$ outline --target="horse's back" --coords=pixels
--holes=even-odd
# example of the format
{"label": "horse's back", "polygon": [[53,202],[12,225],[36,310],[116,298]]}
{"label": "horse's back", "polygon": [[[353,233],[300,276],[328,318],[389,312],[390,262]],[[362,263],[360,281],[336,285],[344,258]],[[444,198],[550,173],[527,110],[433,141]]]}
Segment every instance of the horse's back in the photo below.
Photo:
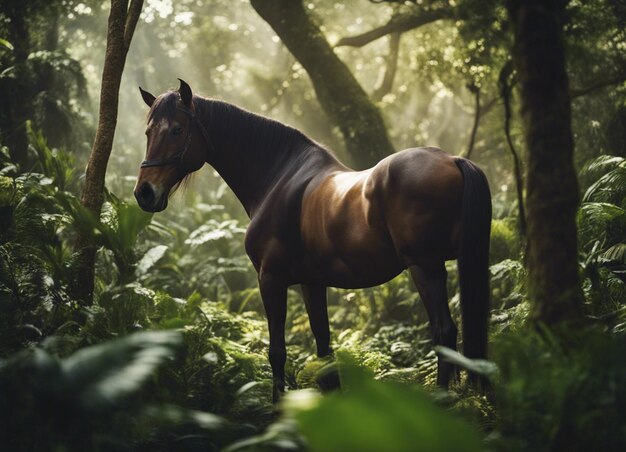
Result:
{"label": "horse's back", "polygon": [[[412,263],[413,256],[418,254],[429,255],[437,254],[432,248],[440,248],[439,255],[448,257],[456,245],[450,244],[454,220],[458,214],[462,185],[462,177],[451,156],[435,148],[416,148],[399,152],[384,159],[371,169],[359,172],[332,170],[307,192],[302,204],[301,229],[306,261],[311,272],[330,281],[329,285],[353,287],[379,284],[387,280]],[[439,242],[435,247],[433,240]]]}

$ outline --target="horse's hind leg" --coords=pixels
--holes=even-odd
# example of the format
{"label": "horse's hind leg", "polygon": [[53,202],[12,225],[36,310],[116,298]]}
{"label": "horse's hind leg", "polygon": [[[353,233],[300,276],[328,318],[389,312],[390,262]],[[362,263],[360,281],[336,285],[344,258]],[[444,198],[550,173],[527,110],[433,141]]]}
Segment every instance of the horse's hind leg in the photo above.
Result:
{"label": "horse's hind leg", "polygon": [[308,285],[303,284],[301,287],[304,300],[309,319],[310,326],[316,341],[317,349],[317,356],[322,357],[326,356],[331,353],[330,344],[330,337],[329,324],[327,310],[327,301],[326,286]]}
{"label": "horse's hind leg", "polygon": [[[333,352],[330,346],[330,334],[327,307],[327,298],[326,287],[314,285],[306,285],[302,284],[302,291],[303,297],[309,318],[310,326],[316,341],[317,351],[318,357],[322,357],[327,356]],[[317,377],[317,382],[322,390],[332,390],[340,387],[339,377],[335,368],[323,373]]]}
{"label": "horse's hind leg", "polygon": [[269,359],[272,370],[273,378],[273,403],[278,402],[282,394],[285,390],[285,372],[286,354],[285,333],[287,286],[281,278],[265,273],[261,272],[259,279],[260,290],[268,322],[270,340],[269,351]]}
{"label": "horse's hind leg", "polygon": [[[457,329],[451,318],[448,304],[447,289],[447,272],[443,262],[436,266],[436,270],[415,266],[410,267],[411,275],[425,306],[429,319],[434,345],[442,345],[456,350]],[[447,388],[450,378],[454,371],[454,366],[439,356],[438,363],[437,384]]]}

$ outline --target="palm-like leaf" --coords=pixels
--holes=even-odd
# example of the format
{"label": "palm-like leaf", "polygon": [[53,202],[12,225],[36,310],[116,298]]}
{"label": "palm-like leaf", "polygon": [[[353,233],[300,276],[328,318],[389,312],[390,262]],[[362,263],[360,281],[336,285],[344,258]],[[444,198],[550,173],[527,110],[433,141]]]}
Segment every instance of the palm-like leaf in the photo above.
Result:
{"label": "palm-like leaf", "polygon": [[589,188],[586,192],[583,198],[583,202],[611,202],[617,205],[623,204],[626,197],[626,160],[623,160],[618,166],[601,177],[593,184]]}
{"label": "palm-like leaf", "polygon": [[168,247],[164,245],[157,245],[147,251],[141,259],[138,264],[135,272],[136,276],[142,276],[146,274],[165,254],[168,249]]}
{"label": "palm-like leaf", "polygon": [[[580,240],[583,249],[589,248],[594,242],[599,241],[603,244],[612,245],[607,241],[619,242],[624,239],[623,226],[626,225],[626,210],[614,204],[597,202],[587,202],[582,205],[578,215],[578,220]],[[612,233],[618,231],[616,236]],[[620,238],[619,231],[622,230]]]}
{"label": "palm-like leaf", "polygon": [[626,160],[622,157],[609,155],[601,155],[585,165],[585,166],[580,172],[580,176],[585,176],[589,174],[594,175],[597,177],[608,172],[621,164]]}
{"label": "palm-like leaf", "polygon": [[210,219],[207,223],[203,224],[191,233],[185,243],[192,246],[199,246],[205,243],[215,241],[222,239],[231,239],[237,235],[245,234],[245,229],[239,227],[237,220],[228,220],[220,222],[213,219]]}
{"label": "palm-like leaf", "polygon": [[37,160],[35,168],[41,170],[42,174],[53,179],[56,187],[60,190],[65,190],[74,182],[75,176],[75,167],[73,155],[67,152],[50,149],[46,140],[41,131],[34,130],[30,121],[26,121],[26,127],[30,146],[34,151],[37,156]]}
{"label": "palm-like leaf", "polygon": [[63,388],[84,408],[95,409],[112,406],[125,397],[137,391],[163,362],[173,357],[175,349],[181,344],[181,334],[171,331],[137,333],[122,339],[82,349],[61,363]]}
{"label": "palm-like leaf", "polygon": [[619,243],[610,247],[605,251],[601,255],[602,259],[608,262],[613,262],[620,263],[626,265],[626,243]]}

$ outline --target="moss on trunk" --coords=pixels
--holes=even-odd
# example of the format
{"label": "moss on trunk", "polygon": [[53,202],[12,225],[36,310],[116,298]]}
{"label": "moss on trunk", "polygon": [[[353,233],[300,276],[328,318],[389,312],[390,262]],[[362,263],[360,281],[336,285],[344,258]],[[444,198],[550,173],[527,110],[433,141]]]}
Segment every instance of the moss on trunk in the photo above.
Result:
{"label": "moss on trunk", "polygon": [[526,155],[527,173],[526,181],[528,238],[529,242],[528,266],[534,319],[552,325],[563,321],[580,320],[583,300],[578,272],[577,236],[575,218],[579,202],[577,179],[573,161],[573,139],[571,127],[571,108],[562,37],[562,22],[566,2],[558,0],[511,0],[508,5],[515,36],[514,58],[521,91],[521,107],[527,151]]}

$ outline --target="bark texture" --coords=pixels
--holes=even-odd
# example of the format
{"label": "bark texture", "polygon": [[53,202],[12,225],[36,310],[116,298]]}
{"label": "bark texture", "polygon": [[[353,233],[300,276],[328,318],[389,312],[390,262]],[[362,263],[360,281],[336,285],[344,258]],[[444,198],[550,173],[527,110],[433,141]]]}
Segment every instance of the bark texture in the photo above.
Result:
{"label": "bark texture", "polygon": [[570,99],[562,39],[562,19],[566,2],[559,0],[512,0],[507,3],[514,32],[514,57],[521,93],[521,108],[527,152],[526,167],[527,221],[529,246],[528,267],[534,319],[551,325],[566,321],[576,321],[581,318],[582,300],[577,261],[577,239],[575,218],[579,202],[577,180],[573,162],[573,144]]}
{"label": "bark texture", "polygon": [[[105,175],[111,151],[116,127],[118,110],[119,90],[127,54],[144,0],[132,0],[129,7],[129,0],[112,0],[108,22],[106,50],[102,78],[98,125],[94,142],[86,170],[81,202],[94,216],[99,217],[104,197]],[[80,265],[78,269],[75,287],[76,291],[75,296],[87,304],[91,303],[93,295],[96,247],[86,235],[80,235],[77,239],[77,248],[80,254]]]}
{"label": "bark texture", "polygon": [[386,156],[394,152],[381,114],[345,64],[336,55],[319,28],[307,14],[300,0],[251,0],[252,5],[259,14],[274,30],[285,45],[307,72],[313,84],[319,102],[332,123],[338,126],[344,138],[347,150],[353,159],[352,163],[359,169],[370,167]]}

